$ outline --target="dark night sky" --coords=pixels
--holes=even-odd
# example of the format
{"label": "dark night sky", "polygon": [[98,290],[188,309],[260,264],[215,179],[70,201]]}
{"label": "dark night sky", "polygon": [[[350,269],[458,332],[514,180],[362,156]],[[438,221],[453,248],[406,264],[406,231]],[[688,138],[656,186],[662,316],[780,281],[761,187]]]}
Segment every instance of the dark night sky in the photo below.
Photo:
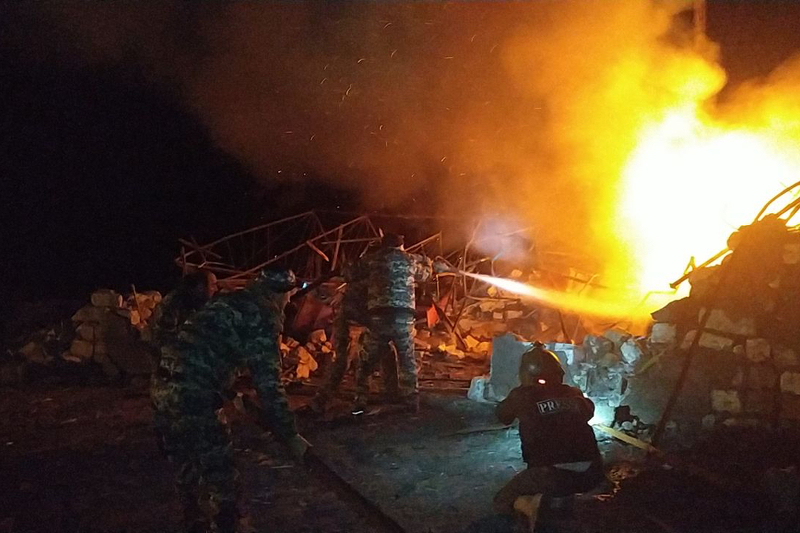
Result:
{"label": "dark night sky", "polygon": [[[36,9],[0,6],[0,105],[0,241],[3,319],[19,301],[52,297],[81,298],[97,286],[167,288],[177,273],[171,262],[179,236],[193,235],[202,241],[286,212],[322,204],[329,207],[326,196],[345,208],[356,208],[365,191],[351,182],[313,179],[315,168],[277,150],[269,154],[269,167],[286,169],[282,177],[256,171],[241,151],[224,149],[192,105],[187,105],[186,81],[226,41],[213,25],[215,4],[163,10],[148,2],[138,14],[99,11],[88,17],[84,11],[64,9],[48,18]],[[722,46],[722,61],[733,84],[751,77],[762,76],[800,49],[800,8],[793,2],[725,2],[710,2],[708,34]],[[330,29],[359,5],[305,4],[303,22],[312,30],[289,37],[333,49],[348,44],[341,54],[363,55],[357,34],[340,43]],[[280,53],[294,44],[276,30],[274,50],[264,50],[264,55],[273,54],[286,71],[272,69],[263,82],[266,91],[292,90],[284,82],[296,74],[291,65],[280,62]],[[472,22],[502,33],[501,19]],[[314,103],[297,100],[297,107],[279,113],[303,113]],[[253,37],[260,43],[270,42],[268,28]],[[459,89],[479,98],[478,89]],[[332,135],[342,118],[332,118]],[[76,27],[74,35],[56,27]],[[274,127],[281,127],[277,109]],[[304,179],[285,178],[293,172]],[[130,43],[141,37],[141,47]]]}

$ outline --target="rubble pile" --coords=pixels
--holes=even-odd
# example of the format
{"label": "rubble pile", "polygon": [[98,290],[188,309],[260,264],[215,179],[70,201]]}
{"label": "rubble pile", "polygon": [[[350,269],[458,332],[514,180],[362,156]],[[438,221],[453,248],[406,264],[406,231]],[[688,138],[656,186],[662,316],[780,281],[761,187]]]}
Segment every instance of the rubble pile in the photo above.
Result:
{"label": "rubble pile", "polygon": [[332,344],[328,339],[325,330],[320,329],[312,332],[308,337],[308,341],[304,344],[290,337],[284,339],[280,346],[285,378],[289,379],[306,380],[321,367],[320,361],[324,367],[335,357]]}
{"label": "rubble pile", "polygon": [[[651,352],[644,337],[635,337],[621,330],[612,329],[601,335],[586,335],[583,344],[578,345],[558,342],[546,343],[546,347],[558,356],[566,372],[565,381],[578,387],[595,402],[597,417],[610,424],[629,392],[629,379],[651,358]],[[518,336],[507,334],[496,338],[492,342],[491,368],[489,376],[476,377],[472,381],[468,397],[476,401],[498,402],[504,399],[513,388],[519,385],[518,370],[522,354],[534,343],[521,340]]]}
{"label": "rubble pile", "polygon": [[[93,362],[99,364],[107,377],[116,378],[122,373],[129,375],[143,375],[150,372],[151,359],[146,346],[140,341],[138,333],[132,328],[131,310],[125,307],[123,297],[113,290],[101,289],[91,294],[91,302],[77,311],[72,318],[75,325],[76,337],[72,342],[69,350],[62,355],[63,359],[79,363]],[[138,316],[135,326],[141,323]]]}
{"label": "rubble pile", "polygon": [[657,359],[652,369],[631,384],[633,392],[629,400],[633,410],[652,419],[661,411],[688,353],[693,352],[687,382],[683,388],[676,408],[666,428],[689,440],[700,431],[723,426],[741,426],[767,428],[795,427],[800,423],[800,291],[800,235],[775,217],[767,217],[751,225],[743,227],[729,238],[728,245],[732,252],[720,265],[695,270],[690,277],[691,291],[688,297],[674,302],[652,314],[655,320],[648,341]]}
{"label": "rubble pile", "polygon": [[145,331],[153,314],[155,307],[162,301],[162,295],[157,291],[148,291],[144,292],[133,292],[124,299],[122,307],[128,310],[129,318],[131,325],[140,331]]}

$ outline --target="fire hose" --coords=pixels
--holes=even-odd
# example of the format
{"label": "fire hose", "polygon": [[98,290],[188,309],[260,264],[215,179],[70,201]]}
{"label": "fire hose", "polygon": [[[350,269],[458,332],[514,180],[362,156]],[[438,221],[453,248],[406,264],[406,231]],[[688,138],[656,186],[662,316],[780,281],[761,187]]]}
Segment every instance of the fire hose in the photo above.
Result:
{"label": "fire hose", "polygon": [[[376,504],[367,498],[358,490],[333,470],[314,450],[313,445],[310,444],[303,457],[303,463],[307,470],[349,502],[365,511],[361,516],[369,521],[373,531],[391,533],[406,533],[405,529],[396,521],[387,514]],[[237,397],[241,402],[234,401],[236,408],[247,416],[259,421],[262,408],[254,402],[246,394]]]}

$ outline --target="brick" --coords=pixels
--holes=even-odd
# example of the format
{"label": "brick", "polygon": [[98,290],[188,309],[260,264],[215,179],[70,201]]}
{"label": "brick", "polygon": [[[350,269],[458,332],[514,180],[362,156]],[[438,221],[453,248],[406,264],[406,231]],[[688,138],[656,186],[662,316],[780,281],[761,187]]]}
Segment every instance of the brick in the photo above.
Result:
{"label": "brick", "polygon": [[658,344],[671,344],[675,342],[677,337],[677,327],[675,324],[663,323],[655,323],[652,328],[649,339],[651,343]]}
{"label": "brick", "polygon": [[796,395],[800,395],[800,373],[796,372],[783,372],[780,377],[780,388],[782,392]]}
{"label": "brick", "polygon": [[[724,311],[717,309],[713,309],[706,323],[705,328],[712,329],[721,332],[748,337],[756,337],[756,332],[755,321],[750,318],[743,318],[736,320],[731,319]],[[701,309],[699,313],[699,320],[701,320],[705,313],[705,309]]]}
{"label": "brick", "polygon": [[[706,332],[704,332],[700,338],[698,345],[701,347],[719,351],[731,350],[733,346],[733,340],[722,336]],[[696,334],[694,330],[687,333],[681,345],[682,350],[688,349],[691,345]]]}
{"label": "brick", "polygon": [[122,307],[122,296],[110,289],[100,289],[91,294],[91,304],[96,307],[107,308],[117,308]]}
{"label": "brick", "polygon": [[712,410],[719,412],[723,412],[738,413],[742,411],[742,407],[738,391],[732,390],[712,390],[711,394]]}
{"label": "brick", "polygon": [[98,307],[91,305],[86,305],[77,311],[72,317],[72,321],[77,322],[86,322],[101,323],[107,321],[111,314],[107,308]]}
{"label": "brick", "polygon": [[753,362],[756,363],[764,362],[770,358],[770,345],[766,339],[758,338],[748,339],[745,346],[745,353],[748,359]]}

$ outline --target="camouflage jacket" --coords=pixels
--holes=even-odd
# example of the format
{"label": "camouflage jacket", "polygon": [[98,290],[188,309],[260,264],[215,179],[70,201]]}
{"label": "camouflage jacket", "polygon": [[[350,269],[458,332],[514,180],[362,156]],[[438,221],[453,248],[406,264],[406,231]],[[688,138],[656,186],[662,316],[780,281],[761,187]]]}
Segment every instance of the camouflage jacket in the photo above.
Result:
{"label": "camouflage jacket", "polygon": [[184,290],[176,289],[167,294],[161,302],[155,309],[151,321],[151,342],[157,348],[176,341],[179,328],[189,317],[202,307],[205,302],[193,297]]}
{"label": "camouflage jacket", "polygon": [[286,439],[296,434],[294,417],[290,410],[280,378],[281,365],[278,341],[284,322],[282,295],[254,287],[249,287],[241,291],[219,295],[194,314],[180,327],[175,348],[162,356],[161,368],[176,379],[191,397],[192,389],[199,391],[212,390],[222,392],[234,370],[244,367],[249,369],[262,406],[263,422],[279,437]]}
{"label": "camouflage jacket", "polygon": [[368,276],[367,299],[367,309],[372,310],[384,308],[403,309],[415,309],[415,296],[416,282],[425,281],[431,277],[433,272],[431,261],[418,255],[412,254],[396,248],[381,248],[365,256],[361,261],[365,262]]}
{"label": "camouflage jacket", "polygon": [[367,299],[368,277],[366,265],[360,260],[348,264],[344,267],[342,273],[344,277],[345,285],[338,304],[338,311],[342,313],[346,320],[364,323],[367,309]]}

